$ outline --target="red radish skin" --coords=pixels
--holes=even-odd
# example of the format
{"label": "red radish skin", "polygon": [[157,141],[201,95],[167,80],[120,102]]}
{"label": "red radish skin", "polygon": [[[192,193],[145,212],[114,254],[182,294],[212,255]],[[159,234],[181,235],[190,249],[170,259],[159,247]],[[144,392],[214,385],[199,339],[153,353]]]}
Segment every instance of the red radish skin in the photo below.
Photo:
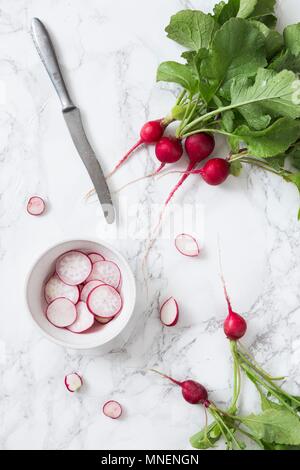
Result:
{"label": "red radish skin", "polygon": [[105,259],[101,254],[95,253],[92,253],[88,254],[88,256],[92,263],[93,264],[99,261],[104,261]]}
{"label": "red radish skin", "polygon": [[232,340],[233,341],[237,341],[242,338],[245,334],[247,330],[247,326],[246,322],[244,318],[238,314],[234,312],[231,312],[226,319],[224,323],[224,332],[228,339]]}
{"label": "red radish skin", "polygon": [[150,369],[154,372],[169,380],[173,383],[180,387],[181,387],[183,398],[189,403],[194,405],[199,404],[206,406],[204,407],[209,407],[211,403],[208,399],[208,393],[205,387],[199,383],[192,380],[188,380],[181,382],[174,379],[153,369]]}
{"label": "red radish skin", "polygon": [[65,385],[66,387],[69,392],[73,393],[80,389],[83,384],[83,381],[81,377],[78,373],[73,373],[65,376],[65,381],[64,379]]}
{"label": "red radish skin", "polygon": [[208,184],[214,186],[220,185],[225,182],[228,177],[230,173],[230,165],[228,161],[223,159],[215,158],[208,161],[200,171],[200,173],[204,181]]}
{"label": "red radish skin", "polygon": [[228,308],[228,315],[224,322],[224,332],[228,339],[233,341],[237,341],[243,337],[246,333],[247,329],[247,324],[245,320],[242,316],[238,314],[233,311],[223,275],[222,276],[222,281],[226,300]]}
{"label": "red radish skin", "polygon": [[86,302],[87,302],[87,300],[88,296],[93,289],[99,286],[105,284],[101,281],[93,280],[95,281],[90,281],[85,284],[81,292],[80,296],[80,300]]}
{"label": "red radish skin", "polygon": [[178,251],[178,252],[187,257],[198,257],[200,253],[200,249],[198,244],[195,238],[190,235],[186,234],[179,234],[175,239],[175,246]]}
{"label": "red radish skin", "polygon": [[44,294],[46,302],[49,304],[53,301],[58,298],[64,297],[69,299],[72,303],[76,304],[79,299],[79,286],[71,286],[66,284],[62,282],[58,276],[55,273],[47,282],[44,289]]}
{"label": "red radish skin", "polygon": [[127,161],[133,152],[143,144],[153,144],[159,141],[162,137],[164,133],[167,123],[163,119],[159,119],[161,120],[150,121],[145,124],[142,128],[140,132],[140,138],[136,144],[132,147],[109,174],[106,178],[109,178],[114,175],[119,168]]}
{"label": "red radish skin", "polygon": [[119,267],[114,262],[105,260],[104,261],[100,261],[93,264],[92,270],[89,276],[86,281],[88,282],[94,280],[99,280],[106,284],[110,285],[117,289],[121,282],[121,273]]}
{"label": "red radish skin", "polygon": [[122,406],[117,402],[113,400],[110,400],[103,405],[103,414],[108,417],[112,419],[117,419],[121,417],[122,413]]}
{"label": "red radish skin", "polygon": [[189,136],[186,140],[185,143],[185,148],[190,160],[196,162],[200,162],[210,156],[214,150],[215,146],[215,142],[214,138],[210,135],[206,133],[200,133]]}
{"label": "red radish skin", "polygon": [[87,305],[91,313],[96,316],[101,317],[105,319],[110,319],[114,317],[121,311],[122,307],[122,300],[120,295],[116,289],[109,285],[101,285],[92,290],[87,299]]}
{"label": "red radish skin", "polygon": [[172,297],[167,300],[164,303],[161,307],[160,312],[160,319],[163,325],[168,327],[172,327],[176,325],[178,323],[179,315],[179,309],[177,301]]}
{"label": "red radish skin", "polygon": [[164,164],[168,164],[175,163],[181,159],[183,153],[183,149],[182,144],[180,139],[169,137],[164,137],[158,141],[156,145],[155,150],[156,156],[159,161]]}
{"label": "red radish skin", "polygon": [[44,200],[41,197],[37,196],[33,196],[28,200],[27,207],[27,212],[31,215],[35,216],[39,216],[43,214],[45,212],[45,208],[46,208]]}
{"label": "red radish skin", "polygon": [[56,262],[56,272],[59,277],[65,284],[72,285],[79,285],[86,281],[92,271],[93,266],[91,261],[87,255],[82,252],[75,250],[66,253],[60,256]]}
{"label": "red radish skin", "polygon": [[75,321],[71,326],[67,327],[68,330],[72,332],[77,334],[82,333],[90,329],[94,324],[95,319],[93,314],[91,314],[85,302],[81,301],[77,303],[76,308],[77,317]]}
{"label": "red radish skin", "polygon": [[59,328],[65,328],[72,325],[76,321],[77,315],[76,308],[74,304],[68,299],[64,298],[57,298],[52,303],[48,305],[46,312],[46,316],[49,322],[53,325]]}
{"label": "red radish skin", "polygon": [[[203,160],[209,156],[213,151],[215,146],[215,142],[213,137],[206,134],[201,133],[190,137],[186,138],[187,142],[193,136],[194,140],[198,139],[198,145],[196,146],[195,144],[191,145],[186,143],[186,150],[190,161],[186,171],[177,184],[171,192],[167,199],[165,203],[165,207],[167,206],[177,191],[182,185],[188,177],[190,172]],[[202,146],[200,145],[202,141]]]}

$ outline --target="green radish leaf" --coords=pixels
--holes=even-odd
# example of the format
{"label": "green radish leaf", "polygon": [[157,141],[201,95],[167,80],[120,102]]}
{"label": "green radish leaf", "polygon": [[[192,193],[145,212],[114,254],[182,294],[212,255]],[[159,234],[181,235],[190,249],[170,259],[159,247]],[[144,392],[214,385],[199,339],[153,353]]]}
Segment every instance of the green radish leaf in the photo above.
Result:
{"label": "green radish leaf", "polygon": [[297,143],[294,148],[290,151],[287,154],[290,159],[292,166],[297,169],[300,170],[300,143]]}
{"label": "green radish leaf", "polygon": [[235,117],[235,115],[233,111],[227,111],[223,113],[222,114],[222,128],[227,132],[228,132],[232,133],[234,129]]}
{"label": "green radish leaf", "polygon": [[222,0],[222,1],[216,4],[213,9],[214,15],[215,20],[218,21],[219,18],[222,12],[222,11],[226,5],[227,5],[225,1]]}
{"label": "green radish leaf", "polygon": [[163,62],[159,67],[157,73],[157,81],[163,81],[167,82],[176,83],[182,86],[186,90],[193,94],[197,91],[197,81],[194,75],[188,66],[180,63],[169,61],[171,62]]}
{"label": "green radish leaf", "polygon": [[214,17],[219,24],[222,25],[229,20],[229,19],[237,16],[240,8],[240,0],[229,0],[228,3],[222,2],[221,2],[214,7]]}
{"label": "green radish leaf", "polygon": [[252,19],[254,19],[264,24],[270,28],[274,28],[276,26],[277,20],[276,16],[274,14],[276,0],[240,0],[240,9],[237,17]]}
{"label": "green radish leaf", "polygon": [[201,96],[203,100],[207,103],[209,103],[214,95],[216,87],[216,83],[212,81],[207,80],[206,78],[201,76],[200,72],[201,66],[202,61],[208,56],[208,50],[203,48],[198,51],[187,51],[182,53],[182,57],[187,61],[187,64],[190,68],[195,77],[199,81],[198,85]]}
{"label": "green radish leaf", "polygon": [[270,444],[263,441],[261,441],[263,446],[264,450],[283,451],[293,451],[300,450],[300,446],[281,445],[277,444]]}
{"label": "green radish leaf", "polygon": [[167,33],[168,38],[193,51],[197,51],[203,48],[208,48],[210,45],[218,26],[214,19],[211,15],[204,14],[203,12],[195,10],[183,10],[172,16],[170,23],[165,30]]}
{"label": "green radish leaf", "polygon": [[216,442],[220,439],[221,435],[222,435],[220,427],[216,421],[213,421],[210,425],[190,438],[191,446],[195,449],[203,449],[201,450],[209,449],[214,446]]}
{"label": "green radish leaf", "polygon": [[265,54],[265,38],[251,22],[238,18],[232,18],[224,24],[216,34],[213,41],[210,52],[209,57],[203,60],[201,66],[201,75],[209,79],[215,80],[217,84],[216,90],[224,83],[236,77],[250,77],[256,74],[259,67],[263,67],[267,64]]}
{"label": "green radish leaf", "polygon": [[300,117],[300,113],[299,98],[296,87],[298,83],[296,75],[293,72],[285,70],[279,73],[277,73],[271,70],[259,69],[255,81],[254,85],[249,85],[247,79],[243,78],[235,79],[232,84],[231,89],[231,108],[239,107],[239,111],[251,126],[251,119],[261,119],[262,114],[277,116],[286,116],[295,119]]}
{"label": "green radish leaf", "polygon": [[273,15],[275,10],[276,0],[258,0],[254,9],[251,13],[250,16],[252,18],[260,18],[268,16]]}
{"label": "green radish leaf", "polygon": [[281,154],[273,157],[269,157],[267,163],[270,167],[277,171],[283,171],[285,164],[286,154]]}
{"label": "green radish leaf", "polygon": [[273,157],[285,152],[300,136],[300,122],[289,118],[280,118],[273,124],[266,129],[259,131],[255,131],[244,125],[237,128],[232,136],[233,141],[238,142],[244,142],[247,144],[249,153],[257,157],[264,158]]}
{"label": "green radish leaf", "polygon": [[258,415],[253,414],[243,419],[243,424],[247,426],[258,439],[271,444],[279,444],[296,446],[300,445],[300,421],[297,416],[285,410],[268,409]]}
{"label": "green radish leaf", "polygon": [[[281,410],[285,410],[285,408],[283,406],[276,403],[268,399],[260,389],[258,389],[260,395],[261,401],[261,405],[262,411],[265,411],[270,409]],[[269,163],[269,160],[268,161]]]}
{"label": "green radish leaf", "polygon": [[284,70],[290,70],[296,73],[300,73],[300,55],[296,56],[293,55],[290,50],[284,50],[274,58],[274,60],[270,63],[269,68],[277,72],[280,72]]}
{"label": "green radish leaf", "polygon": [[240,0],[240,7],[237,16],[241,18],[248,18],[254,10],[257,4],[258,0]]}
{"label": "green radish leaf", "polygon": [[287,49],[295,56],[298,56],[300,53],[300,23],[292,25],[286,27],[283,33],[284,39],[285,44]]}
{"label": "green radish leaf", "polygon": [[240,176],[240,175],[242,171],[242,165],[239,161],[235,161],[230,163],[230,174],[236,177]]}
{"label": "green radish leaf", "polygon": [[284,44],[284,40],[282,35],[278,32],[269,28],[264,24],[258,21],[254,20],[252,22],[264,36],[265,38],[265,43],[267,58],[270,59],[273,57],[283,49]]}
{"label": "green radish leaf", "polygon": [[264,16],[257,19],[262,22],[268,27],[272,29],[274,29],[276,27],[277,23],[277,17],[274,15],[266,15],[268,16]]}

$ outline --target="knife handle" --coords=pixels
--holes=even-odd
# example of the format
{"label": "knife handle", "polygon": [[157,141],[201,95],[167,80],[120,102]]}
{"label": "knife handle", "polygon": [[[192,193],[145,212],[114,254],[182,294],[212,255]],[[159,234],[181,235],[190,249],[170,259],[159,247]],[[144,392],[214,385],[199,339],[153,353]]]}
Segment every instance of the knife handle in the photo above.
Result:
{"label": "knife handle", "polygon": [[47,29],[41,21],[37,18],[33,18],[31,28],[32,26],[32,34],[35,45],[39,55],[55,88],[61,102],[63,110],[66,111],[74,109],[74,106],[68,92],[60,69],[55,51]]}

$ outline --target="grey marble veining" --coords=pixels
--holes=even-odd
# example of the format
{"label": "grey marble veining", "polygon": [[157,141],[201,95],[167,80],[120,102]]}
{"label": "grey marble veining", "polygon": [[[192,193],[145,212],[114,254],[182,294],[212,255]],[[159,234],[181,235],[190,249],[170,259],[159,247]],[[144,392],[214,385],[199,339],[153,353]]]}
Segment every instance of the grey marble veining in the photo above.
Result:
{"label": "grey marble veining", "polygon": [[[180,9],[199,7],[208,12],[215,2],[211,0],[196,1],[82,0],[0,0],[0,80],[6,90],[6,100],[0,104],[0,314],[0,449],[189,449],[188,438],[204,424],[203,412],[182,402],[178,389],[148,372],[152,366],[181,378],[192,377],[204,383],[218,403],[225,406],[230,397],[231,365],[229,349],[222,332],[222,322],[226,309],[218,273],[217,236],[221,238],[225,276],[235,309],[246,314],[250,330],[244,342],[260,362],[272,372],[289,375],[286,386],[298,394],[300,385],[300,292],[300,226],[296,219],[299,196],[293,187],[259,171],[247,168],[239,179],[231,179],[221,188],[204,187],[190,179],[175,197],[174,204],[199,204],[203,211],[201,234],[202,253],[199,260],[186,260],[175,251],[172,240],[158,240],[149,256],[148,296],[144,283],[141,263],[147,243],[142,237],[115,237],[114,231],[107,231],[98,204],[92,201],[86,204],[84,196],[90,188],[90,182],[74,149],[60,113],[59,103],[37,55],[30,36],[30,21],[33,16],[40,17],[47,25],[54,39],[61,65],[74,100],[81,108],[93,146],[107,172],[135,140],[142,123],[150,117],[157,118],[166,114],[174,102],[175,88],[155,83],[155,70],[160,61],[178,58],[178,47],[165,38],[164,29],[171,15]],[[99,353],[81,353],[64,350],[42,338],[28,320],[23,292],[25,277],[32,262],[48,246],[65,237],[106,237],[127,257],[136,275],[139,293],[134,321],[118,343]],[[120,208],[120,226],[125,227],[127,211],[136,206],[138,217],[131,215],[134,233],[151,233],[151,209],[163,201],[178,176],[171,175],[158,181],[146,180],[113,197]],[[113,192],[126,182],[154,170],[156,166],[151,148],[142,150],[109,182]],[[173,294],[180,304],[181,316],[177,328],[162,328],[158,316],[158,305]],[[31,218],[25,211],[26,199],[34,193],[44,196],[49,205],[49,213],[41,218]],[[117,422],[106,419],[101,412],[103,402],[114,397],[124,405],[125,416]],[[282,25],[300,20],[297,0],[278,1]],[[77,394],[71,395],[64,389],[64,374],[74,370],[84,375],[85,387]],[[248,399],[241,403],[243,411],[256,409],[259,403],[251,387],[247,387]],[[216,154],[226,151],[219,141]]]}

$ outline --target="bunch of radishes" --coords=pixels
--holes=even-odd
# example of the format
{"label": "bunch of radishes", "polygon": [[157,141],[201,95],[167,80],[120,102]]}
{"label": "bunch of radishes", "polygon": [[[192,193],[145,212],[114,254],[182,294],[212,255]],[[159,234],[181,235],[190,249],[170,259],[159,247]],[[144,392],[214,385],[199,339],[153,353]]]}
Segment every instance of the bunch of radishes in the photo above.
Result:
{"label": "bunch of radishes", "polygon": [[[189,136],[184,140],[184,145],[189,161],[187,168],[177,184],[170,193],[165,203],[166,207],[175,193],[184,182],[190,174],[199,174],[206,183],[214,186],[222,184],[226,180],[230,173],[230,164],[227,160],[219,158],[210,159],[201,169],[195,170],[197,166],[211,155],[215,147],[214,137],[210,134],[204,132],[200,132]],[[165,129],[170,124],[171,120],[166,118],[161,120],[149,121],[143,126],[140,133],[140,139],[118,163],[108,176],[111,177],[129,158],[134,151],[143,144],[148,145],[155,144],[155,153],[156,157],[159,162],[159,167],[153,175],[157,174],[168,164],[173,164],[179,161],[183,154],[183,140],[177,137],[164,136]]]}
{"label": "bunch of radishes", "polygon": [[83,333],[92,328],[96,321],[101,324],[106,324],[115,318],[122,311],[122,299],[119,290],[121,282],[121,273],[119,267],[112,261],[106,260],[100,253],[90,253],[74,250],[63,254],[56,260],[55,271],[47,281],[44,288],[44,295],[47,303],[46,316],[50,323],[59,328],[65,328],[74,333]]}

